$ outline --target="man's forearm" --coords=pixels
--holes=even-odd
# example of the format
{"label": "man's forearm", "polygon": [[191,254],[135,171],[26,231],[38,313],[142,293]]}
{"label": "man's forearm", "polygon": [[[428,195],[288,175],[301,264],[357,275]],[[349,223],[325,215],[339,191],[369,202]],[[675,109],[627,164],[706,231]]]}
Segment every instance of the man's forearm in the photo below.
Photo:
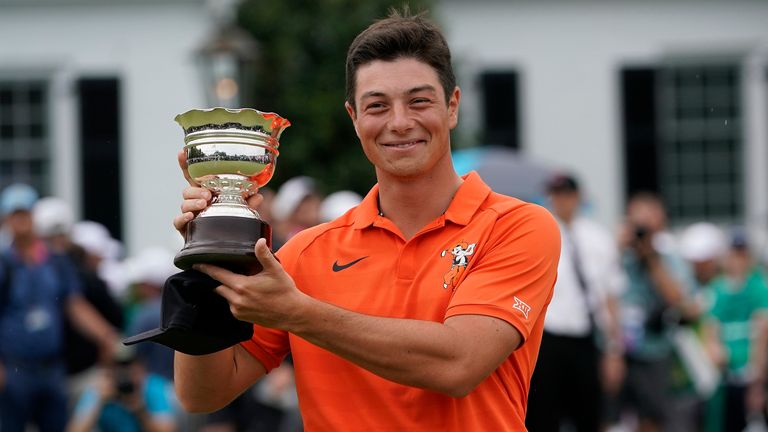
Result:
{"label": "man's forearm", "polygon": [[69,300],[67,306],[67,314],[78,330],[95,342],[105,347],[111,348],[118,340],[118,333],[95,308],[82,297],[78,295],[74,295]]}
{"label": "man's forearm", "polygon": [[517,330],[507,323],[496,318],[484,316],[462,316],[449,319],[445,324],[429,321],[376,317],[352,312],[311,298],[309,306],[304,308],[299,320],[287,330],[311,343],[336,354],[386,379],[406,385],[423,388],[455,396],[462,396],[470,391],[494,370],[519,344],[521,338]]}
{"label": "man's forearm", "polygon": [[762,385],[766,382],[766,374],[768,342],[768,317],[765,316],[765,311],[758,311],[755,315],[752,321],[754,335],[752,345],[750,348],[749,359],[753,375],[753,381]]}
{"label": "man's forearm", "polygon": [[224,407],[249,386],[266,373],[263,367],[240,346],[235,346],[212,354],[195,356],[176,352],[174,360],[174,384],[177,395],[183,407],[189,412],[210,412]]}
{"label": "man's forearm", "polygon": [[658,255],[648,260],[649,273],[661,296],[668,305],[674,307],[681,306],[683,298],[683,290],[679,283],[672,275]]}

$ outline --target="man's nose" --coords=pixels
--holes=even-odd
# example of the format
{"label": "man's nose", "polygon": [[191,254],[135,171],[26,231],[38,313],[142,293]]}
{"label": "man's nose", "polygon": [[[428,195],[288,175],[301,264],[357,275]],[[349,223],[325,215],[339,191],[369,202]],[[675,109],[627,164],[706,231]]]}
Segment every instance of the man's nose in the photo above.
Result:
{"label": "man's nose", "polygon": [[391,111],[391,117],[389,123],[390,128],[393,132],[402,133],[409,131],[413,126],[414,122],[408,107],[404,104],[394,104]]}

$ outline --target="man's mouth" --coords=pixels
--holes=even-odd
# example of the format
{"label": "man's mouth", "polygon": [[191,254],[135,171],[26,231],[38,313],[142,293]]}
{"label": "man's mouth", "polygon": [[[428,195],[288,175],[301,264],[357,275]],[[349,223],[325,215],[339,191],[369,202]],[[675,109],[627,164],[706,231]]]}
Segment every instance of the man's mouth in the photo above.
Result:
{"label": "man's mouth", "polygon": [[398,142],[386,143],[383,145],[387,147],[398,148],[405,148],[417,145],[426,142],[423,140],[414,140],[412,141],[406,141]]}

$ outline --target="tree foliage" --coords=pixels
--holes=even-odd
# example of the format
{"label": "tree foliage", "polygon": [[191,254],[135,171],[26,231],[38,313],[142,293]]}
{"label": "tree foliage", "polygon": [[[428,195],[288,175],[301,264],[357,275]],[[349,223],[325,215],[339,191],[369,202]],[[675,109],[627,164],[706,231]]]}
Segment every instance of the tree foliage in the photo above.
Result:
{"label": "tree foliage", "polygon": [[[269,186],[276,187],[295,175],[308,175],[318,180],[326,193],[342,189],[351,189],[363,194],[376,182],[372,166],[366,159],[344,107],[345,60],[348,47],[356,35],[376,19],[386,16],[390,7],[401,7],[400,3],[383,0],[303,0],[281,1],[243,0],[238,11],[238,23],[258,41],[260,47],[258,64],[253,73],[254,90],[249,105],[263,111],[274,111],[290,120],[293,125],[283,132],[275,176]],[[411,11],[428,10],[429,0],[410,1]]]}

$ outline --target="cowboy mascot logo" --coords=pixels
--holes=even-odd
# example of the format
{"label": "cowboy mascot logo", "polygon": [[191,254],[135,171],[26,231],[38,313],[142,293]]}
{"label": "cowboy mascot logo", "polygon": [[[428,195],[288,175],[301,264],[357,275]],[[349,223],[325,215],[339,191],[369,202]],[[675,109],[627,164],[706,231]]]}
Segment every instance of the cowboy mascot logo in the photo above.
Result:
{"label": "cowboy mascot logo", "polygon": [[452,290],[455,289],[468,264],[470,256],[474,254],[475,243],[469,244],[463,241],[456,244],[451,250],[443,250],[441,253],[441,257],[445,257],[447,252],[452,255],[452,263],[449,271],[443,276],[443,288],[446,289],[450,286]]}

